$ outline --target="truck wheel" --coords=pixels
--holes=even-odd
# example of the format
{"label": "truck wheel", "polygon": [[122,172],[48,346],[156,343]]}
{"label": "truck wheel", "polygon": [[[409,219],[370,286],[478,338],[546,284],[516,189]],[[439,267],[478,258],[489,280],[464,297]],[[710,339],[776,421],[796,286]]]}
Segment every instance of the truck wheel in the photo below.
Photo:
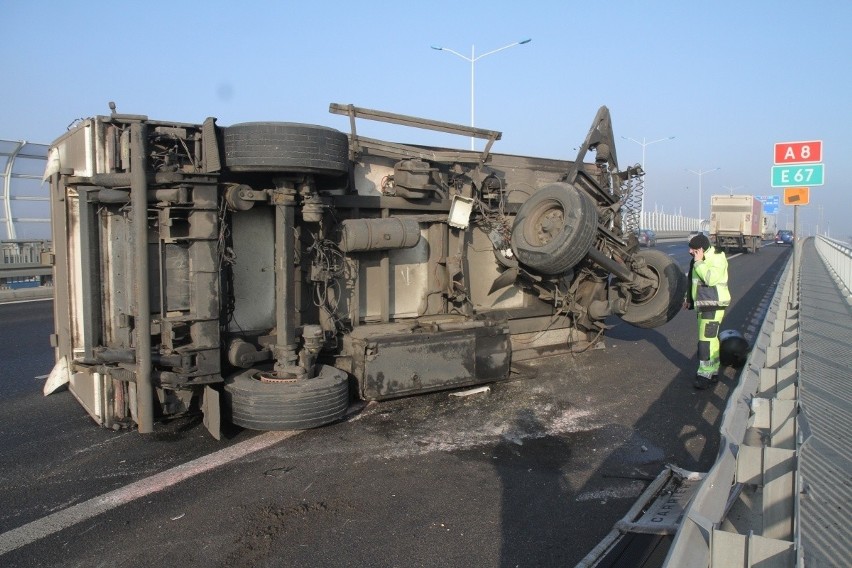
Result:
{"label": "truck wheel", "polygon": [[643,297],[632,297],[625,314],[620,316],[622,320],[634,326],[642,328],[652,328],[657,327],[671,320],[681,309],[686,293],[687,279],[675,261],[665,253],[655,250],[643,250],[636,253],[643,258],[647,265],[656,276],[658,284],[652,291]]}
{"label": "truck wheel", "polygon": [[279,122],[250,122],[237,124],[223,128],[223,139],[224,163],[231,171],[246,172],[285,172],[312,173],[337,176],[348,172],[349,162],[348,135],[333,129],[315,125]]}
{"label": "truck wheel", "polygon": [[224,412],[233,424],[252,430],[297,430],[313,428],[339,420],[344,416],[349,402],[349,386],[347,372],[327,365],[320,365],[318,377],[307,379],[298,379],[287,382],[283,381],[265,382],[259,379],[260,373],[255,369],[248,370],[228,379],[224,387]]}
{"label": "truck wheel", "polygon": [[566,183],[555,183],[538,190],[520,207],[512,228],[512,250],[521,263],[534,270],[547,275],[561,274],[577,264],[586,254],[594,242],[597,228],[597,215],[596,204],[586,193]]}

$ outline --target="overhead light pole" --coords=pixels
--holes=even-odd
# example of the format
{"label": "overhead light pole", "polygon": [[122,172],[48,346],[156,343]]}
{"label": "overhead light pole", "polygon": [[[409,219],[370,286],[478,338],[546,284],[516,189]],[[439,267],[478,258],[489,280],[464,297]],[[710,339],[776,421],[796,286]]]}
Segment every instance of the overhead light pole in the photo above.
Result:
{"label": "overhead light pole", "polygon": [[[651,141],[647,141],[644,137],[641,142],[633,138],[621,136],[621,138],[634,142],[642,146],[642,163],[641,163],[643,174],[645,176],[645,167],[646,147],[655,143],[674,139],[675,136],[666,137]],[[640,222],[645,209],[644,204],[646,191],[643,190],[640,208]],[[647,186],[643,189],[647,190]]]}
{"label": "overhead light pole", "polygon": [[740,185],[740,186],[733,187],[729,186],[721,186],[725,189],[729,190],[729,196],[733,196],[734,191],[740,189],[744,188],[745,186]]}
{"label": "overhead light pole", "polygon": [[[531,38],[527,38],[479,55],[475,55],[475,46],[471,45],[471,56],[468,57],[454,50],[440,46],[432,45],[431,48],[435,50],[447,52],[453,54],[470,63],[471,70],[470,73],[470,87],[471,111],[470,126],[475,127],[475,63],[479,60],[489,55],[520,45],[531,43]],[[471,136],[471,150],[474,150],[475,137]]]}
{"label": "overhead light pole", "polygon": [[722,169],[719,167],[708,170],[686,170],[697,175],[699,180],[698,208],[699,223],[703,220],[702,213],[702,178],[704,174],[710,173]]}

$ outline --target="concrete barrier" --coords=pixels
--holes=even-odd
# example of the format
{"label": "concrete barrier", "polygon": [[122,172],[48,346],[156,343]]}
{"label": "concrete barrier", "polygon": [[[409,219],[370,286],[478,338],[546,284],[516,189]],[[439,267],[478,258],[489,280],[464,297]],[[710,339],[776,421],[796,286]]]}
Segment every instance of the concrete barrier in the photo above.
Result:
{"label": "concrete barrier", "polygon": [[38,286],[40,287],[13,289],[0,289],[0,303],[8,303],[20,301],[41,300],[53,300],[54,288],[51,286]]}

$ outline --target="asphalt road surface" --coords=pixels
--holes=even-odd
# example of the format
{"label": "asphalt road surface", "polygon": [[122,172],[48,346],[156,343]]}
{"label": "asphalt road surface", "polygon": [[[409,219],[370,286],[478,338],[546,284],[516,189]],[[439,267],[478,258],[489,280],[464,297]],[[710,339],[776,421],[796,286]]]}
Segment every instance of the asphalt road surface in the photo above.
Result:
{"label": "asphalt road surface", "polygon": [[[665,326],[651,330],[636,329],[613,318],[601,349],[518,364],[511,380],[491,386],[491,392],[464,397],[438,393],[359,407],[343,422],[301,433],[257,433],[231,427],[223,441],[214,441],[195,417],[158,425],[153,435],[99,429],[67,390],[44,398],[41,377],[51,369],[52,302],[0,305],[0,566],[140,566],[296,566],[459,567],[574,566],[605,536],[667,462],[694,471],[707,471],[716,458],[719,420],[738,371],[729,368],[713,390],[697,391],[691,386],[696,367],[696,314],[685,310]],[[754,254],[730,258],[733,303],[721,328],[739,330],[749,338],[755,337],[791,248],[771,245]],[[687,246],[662,243],[657,247],[687,266]]]}

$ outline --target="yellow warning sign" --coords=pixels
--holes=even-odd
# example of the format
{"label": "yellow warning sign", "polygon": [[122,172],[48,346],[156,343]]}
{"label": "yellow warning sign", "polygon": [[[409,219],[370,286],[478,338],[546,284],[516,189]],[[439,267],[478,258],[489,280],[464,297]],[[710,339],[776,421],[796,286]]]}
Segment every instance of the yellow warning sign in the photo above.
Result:
{"label": "yellow warning sign", "polygon": [[784,189],[784,205],[807,205],[809,202],[809,187],[789,187]]}

